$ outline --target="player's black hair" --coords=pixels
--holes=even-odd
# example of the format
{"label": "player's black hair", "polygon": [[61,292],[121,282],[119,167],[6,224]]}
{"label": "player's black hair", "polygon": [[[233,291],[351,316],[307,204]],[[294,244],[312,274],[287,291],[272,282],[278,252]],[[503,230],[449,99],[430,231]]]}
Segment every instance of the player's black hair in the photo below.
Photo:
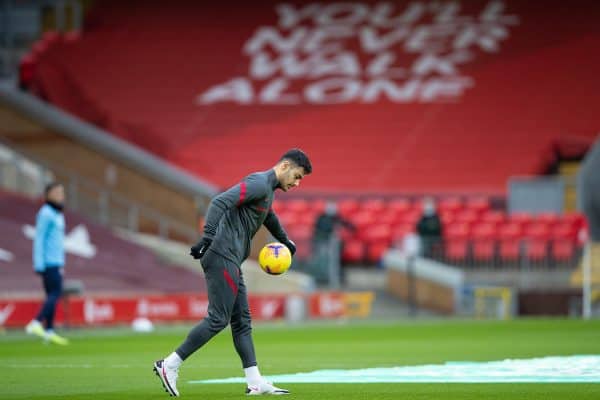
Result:
{"label": "player's black hair", "polygon": [[45,186],[44,193],[45,197],[48,197],[48,195],[50,192],[52,190],[57,187],[62,186],[63,186],[62,183],[54,181],[49,183]]}
{"label": "player's black hair", "polygon": [[280,161],[287,160],[291,161],[293,163],[297,166],[303,168],[305,174],[310,174],[312,171],[312,166],[310,161],[307,155],[301,150],[297,148],[294,148],[289,150],[281,157]]}

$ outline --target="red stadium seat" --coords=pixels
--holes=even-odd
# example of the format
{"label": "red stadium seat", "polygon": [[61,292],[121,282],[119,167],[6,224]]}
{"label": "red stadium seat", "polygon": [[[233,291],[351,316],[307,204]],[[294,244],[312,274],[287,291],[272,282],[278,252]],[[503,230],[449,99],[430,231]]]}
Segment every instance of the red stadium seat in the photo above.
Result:
{"label": "red stadium seat", "polygon": [[569,240],[574,241],[577,239],[577,235],[578,231],[575,226],[568,222],[560,222],[552,227],[550,235],[552,239],[557,240]]}
{"label": "red stadium seat", "polygon": [[520,258],[520,246],[521,242],[520,238],[522,233],[521,225],[517,223],[510,223],[510,222],[499,227],[498,232],[499,241],[498,245],[499,257],[504,262],[517,262]]}
{"label": "red stadium seat", "polygon": [[445,227],[449,226],[455,223],[456,221],[455,213],[451,211],[443,211],[441,212],[440,213],[440,219],[442,223],[442,226]]}
{"label": "red stadium seat", "polygon": [[462,223],[472,225],[480,221],[480,218],[478,212],[471,210],[465,210],[456,214],[455,215],[455,219],[457,223]]}
{"label": "red stadium seat", "polygon": [[502,225],[498,228],[498,235],[500,239],[518,239],[522,236],[523,231],[520,224],[511,222],[509,222]]}
{"label": "red stadium seat", "polygon": [[566,240],[554,240],[552,244],[551,251],[551,255],[553,259],[559,262],[563,262],[571,260],[573,258],[575,251],[575,242]]}
{"label": "red stadium seat", "polygon": [[324,200],[320,199],[316,199],[316,200],[311,201],[309,206],[311,211],[317,214],[320,214],[324,212],[327,204],[328,203]]}
{"label": "red stadium seat", "polygon": [[461,263],[466,261],[468,252],[468,240],[464,239],[455,238],[451,239],[445,239],[445,254],[446,258],[451,262],[456,262]]}
{"label": "red stadium seat", "polygon": [[416,226],[417,222],[418,222],[422,215],[422,211],[414,209],[400,215],[398,218],[400,223],[405,224],[412,225]]}
{"label": "red stadium seat", "polygon": [[278,214],[278,217],[281,223],[284,227],[285,227],[298,224],[298,214],[293,212],[288,211],[284,211],[284,212]]}
{"label": "red stadium seat", "polygon": [[497,227],[502,224],[506,221],[506,215],[504,212],[500,211],[487,211],[482,214],[480,219],[482,223],[487,223],[495,225]]}
{"label": "red stadium seat", "polygon": [[565,213],[562,217],[559,222],[570,224],[575,230],[576,231],[583,227],[585,223],[585,217],[583,214],[576,212],[572,212],[568,213]]}
{"label": "red stadium seat", "polygon": [[308,210],[309,211],[298,213],[296,216],[299,224],[305,225],[311,227],[311,229],[314,225],[318,216],[314,211]]}
{"label": "red stadium seat", "polygon": [[351,217],[351,222],[354,224],[358,231],[363,231],[371,226],[377,222],[375,215],[370,212],[362,211],[355,214]]}
{"label": "red stadium seat", "polygon": [[530,225],[525,229],[524,234],[526,239],[525,244],[525,254],[528,259],[535,262],[538,262],[546,260],[548,252],[548,247],[550,236],[550,231],[546,223],[539,221]]}
{"label": "red stadium seat", "polygon": [[535,239],[546,240],[546,241],[550,239],[550,230],[548,226],[547,226],[545,222],[537,222],[530,225],[524,229],[524,235],[529,239]]}
{"label": "red stadium seat", "polygon": [[457,197],[447,197],[449,198],[444,198],[437,202],[437,208],[439,213],[450,212],[455,213],[460,211],[463,209],[464,205],[463,201]]}
{"label": "red stadium seat", "polygon": [[383,212],[383,211],[386,207],[386,205],[384,201],[379,199],[370,199],[362,202],[361,206],[361,210],[368,211],[376,214],[379,213]]}
{"label": "red stadium seat", "polygon": [[350,240],[345,243],[342,254],[342,261],[350,263],[354,263],[363,262],[365,255],[365,246],[363,242],[359,240]]}
{"label": "red stadium seat", "polygon": [[450,261],[461,263],[466,261],[468,253],[469,233],[469,225],[464,223],[456,223],[444,229],[444,237],[445,235],[444,244],[446,258]]}
{"label": "red stadium seat", "polygon": [[484,198],[482,197],[480,198],[473,198],[467,199],[465,206],[467,210],[471,210],[476,212],[477,213],[481,214],[484,212],[488,211],[490,208],[490,202],[488,198]]}
{"label": "red stadium seat", "polygon": [[370,244],[379,243],[389,246],[392,240],[392,231],[389,225],[381,224],[377,224],[367,229],[361,236],[365,241]]}
{"label": "red stadium seat", "polygon": [[518,224],[521,228],[522,229],[526,228],[528,225],[532,223],[533,219],[532,215],[528,213],[522,212],[515,212],[511,214],[510,214],[508,218],[509,222]]}
{"label": "red stadium seat", "polygon": [[313,230],[312,226],[306,225],[297,225],[289,228],[289,235],[291,239],[295,241],[304,240],[310,240],[313,234]]}
{"label": "red stadium seat", "polygon": [[290,212],[301,213],[306,212],[309,210],[310,206],[308,201],[303,199],[295,199],[291,200],[288,200],[286,206],[287,210],[292,211]]}
{"label": "red stadium seat", "polygon": [[496,238],[496,227],[494,224],[486,223],[474,226],[471,233],[473,248],[473,257],[475,261],[486,262],[492,262],[495,256]]}
{"label": "red stadium seat", "polygon": [[553,226],[554,225],[559,221],[559,217],[558,214],[549,212],[546,212],[538,214],[533,221],[536,222],[542,223],[549,227]]}
{"label": "red stadium seat", "polygon": [[494,259],[496,250],[496,242],[492,240],[478,240],[473,242],[473,259],[478,262],[491,263]]}
{"label": "red stadium seat", "polygon": [[463,239],[467,240],[469,236],[470,230],[470,226],[465,223],[457,223],[449,226],[444,229],[444,236],[448,239]]}
{"label": "red stadium seat", "polygon": [[280,214],[284,212],[286,209],[286,204],[284,201],[278,200],[274,200],[272,205],[272,209],[274,210],[276,214]]}
{"label": "red stadium seat", "polygon": [[360,205],[358,201],[354,199],[344,199],[346,200],[341,200],[338,204],[338,211],[340,215],[346,218],[350,217],[359,210]]}
{"label": "red stadium seat", "polygon": [[378,215],[378,220],[382,223],[387,224],[393,226],[395,226],[401,223],[400,213],[399,215],[397,211],[387,209]]}
{"label": "red stadium seat", "polygon": [[525,246],[525,254],[528,259],[535,262],[538,262],[546,260],[548,252],[548,241],[541,239],[527,239]]}
{"label": "red stadium seat", "polygon": [[578,229],[576,228],[577,224],[567,219],[562,219],[555,225],[554,225],[551,231],[551,257],[558,262],[566,262],[572,260],[575,252],[578,236]]}
{"label": "red stadium seat", "polygon": [[520,256],[520,240],[516,239],[499,239],[499,256],[503,262],[515,262],[519,260]]}
{"label": "red stadium seat", "polygon": [[413,225],[396,225],[392,230],[392,239],[395,243],[396,242],[403,240],[406,235],[410,233],[414,233],[415,231],[415,226]]}
{"label": "red stadium seat", "polygon": [[412,205],[410,201],[408,199],[398,198],[400,199],[395,199],[390,201],[387,205],[388,210],[392,210],[395,211],[400,214],[400,213],[404,213],[412,209]]}
{"label": "red stadium seat", "polygon": [[389,247],[388,245],[380,243],[373,243],[369,245],[368,244],[366,258],[368,262],[373,263],[378,263],[381,261],[382,257],[385,252]]}

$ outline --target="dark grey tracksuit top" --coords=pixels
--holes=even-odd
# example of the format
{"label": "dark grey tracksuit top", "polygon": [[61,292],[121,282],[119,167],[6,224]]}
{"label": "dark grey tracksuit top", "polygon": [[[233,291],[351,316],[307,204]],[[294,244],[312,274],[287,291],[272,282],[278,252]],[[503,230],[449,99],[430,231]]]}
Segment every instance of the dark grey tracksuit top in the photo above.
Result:
{"label": "dark grey tracksuit top", "polygon": [[250,255],[251,240],[263,223],[271,234],[280,242],[287,242],[287,236],[276,215],[271,208],[274,196],[274,190],[280,185],[273,169],[267,171],[250,174],[239,183],[213,198],[209,206],[205,220],[204,235],[213,240],[208,251],[212,251],[225,258],[239,265]]}

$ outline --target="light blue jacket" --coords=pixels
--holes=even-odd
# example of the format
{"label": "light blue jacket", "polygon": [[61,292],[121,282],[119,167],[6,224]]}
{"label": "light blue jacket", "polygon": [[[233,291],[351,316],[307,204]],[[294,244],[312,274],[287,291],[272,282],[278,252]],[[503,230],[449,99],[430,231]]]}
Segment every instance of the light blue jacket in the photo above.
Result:
{"label": "light blue jacket", "polygon": [[33,247],[33,258],[34,270],[37,272],[43,272],[47,266],[58,267],[63,267],[65,263],[64,238],[65,234],[65,221],[63,213],[56,210],[48,204],[44,204],[40,209],[36,217],[36,229]]}

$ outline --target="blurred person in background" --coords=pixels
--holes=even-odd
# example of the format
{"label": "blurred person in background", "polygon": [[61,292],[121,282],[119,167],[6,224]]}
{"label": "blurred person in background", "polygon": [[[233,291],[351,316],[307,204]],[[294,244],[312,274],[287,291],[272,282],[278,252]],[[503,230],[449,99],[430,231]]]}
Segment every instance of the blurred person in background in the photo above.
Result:
{"label": "blurred person in background", "polygon": [[442,229],[443,231],[441,220],[437,212],[435,200],[431,197],[426,197],[423,202],[423,213],[417,224],[416,229],[421,241],[422,254],[426,257],[433,257],[441,251],[442,235]]}
{"label": "blurred person in background", "polygon": [[[354,225],[338,214],[337,204],[333,201],[328,201],[323,212],[317,219],[314,226],[313,241],[312,247],[314,256],[319,260],[329,260],[332,239],[339,239],[338,254],[338,262],[341,261],[341,256],[343,252],[343,248],[344,244],[338,234],[338,227],[343,227],[353,231],[356,229]],[[343,284],[344,278],[343,268],[340,268],[340,279]]]}
{"label": "blurred person in background", "polygon": [[65,194],[63,185],[54,181],[45,187],[45,202],[38,212],[36,218],[36,229],[33,244],[33,266],[35,271],[41,278],[46,295],[46,299],[37,316],[25,328],[26,332],[40,337],[49,342],[61,345],[67,345],[69,341],[54,332],[54,321],[57,303],[62,294],[63,280],[63,271],[65,260],[64,240],[65,232],[65,221],[63,213]]}

